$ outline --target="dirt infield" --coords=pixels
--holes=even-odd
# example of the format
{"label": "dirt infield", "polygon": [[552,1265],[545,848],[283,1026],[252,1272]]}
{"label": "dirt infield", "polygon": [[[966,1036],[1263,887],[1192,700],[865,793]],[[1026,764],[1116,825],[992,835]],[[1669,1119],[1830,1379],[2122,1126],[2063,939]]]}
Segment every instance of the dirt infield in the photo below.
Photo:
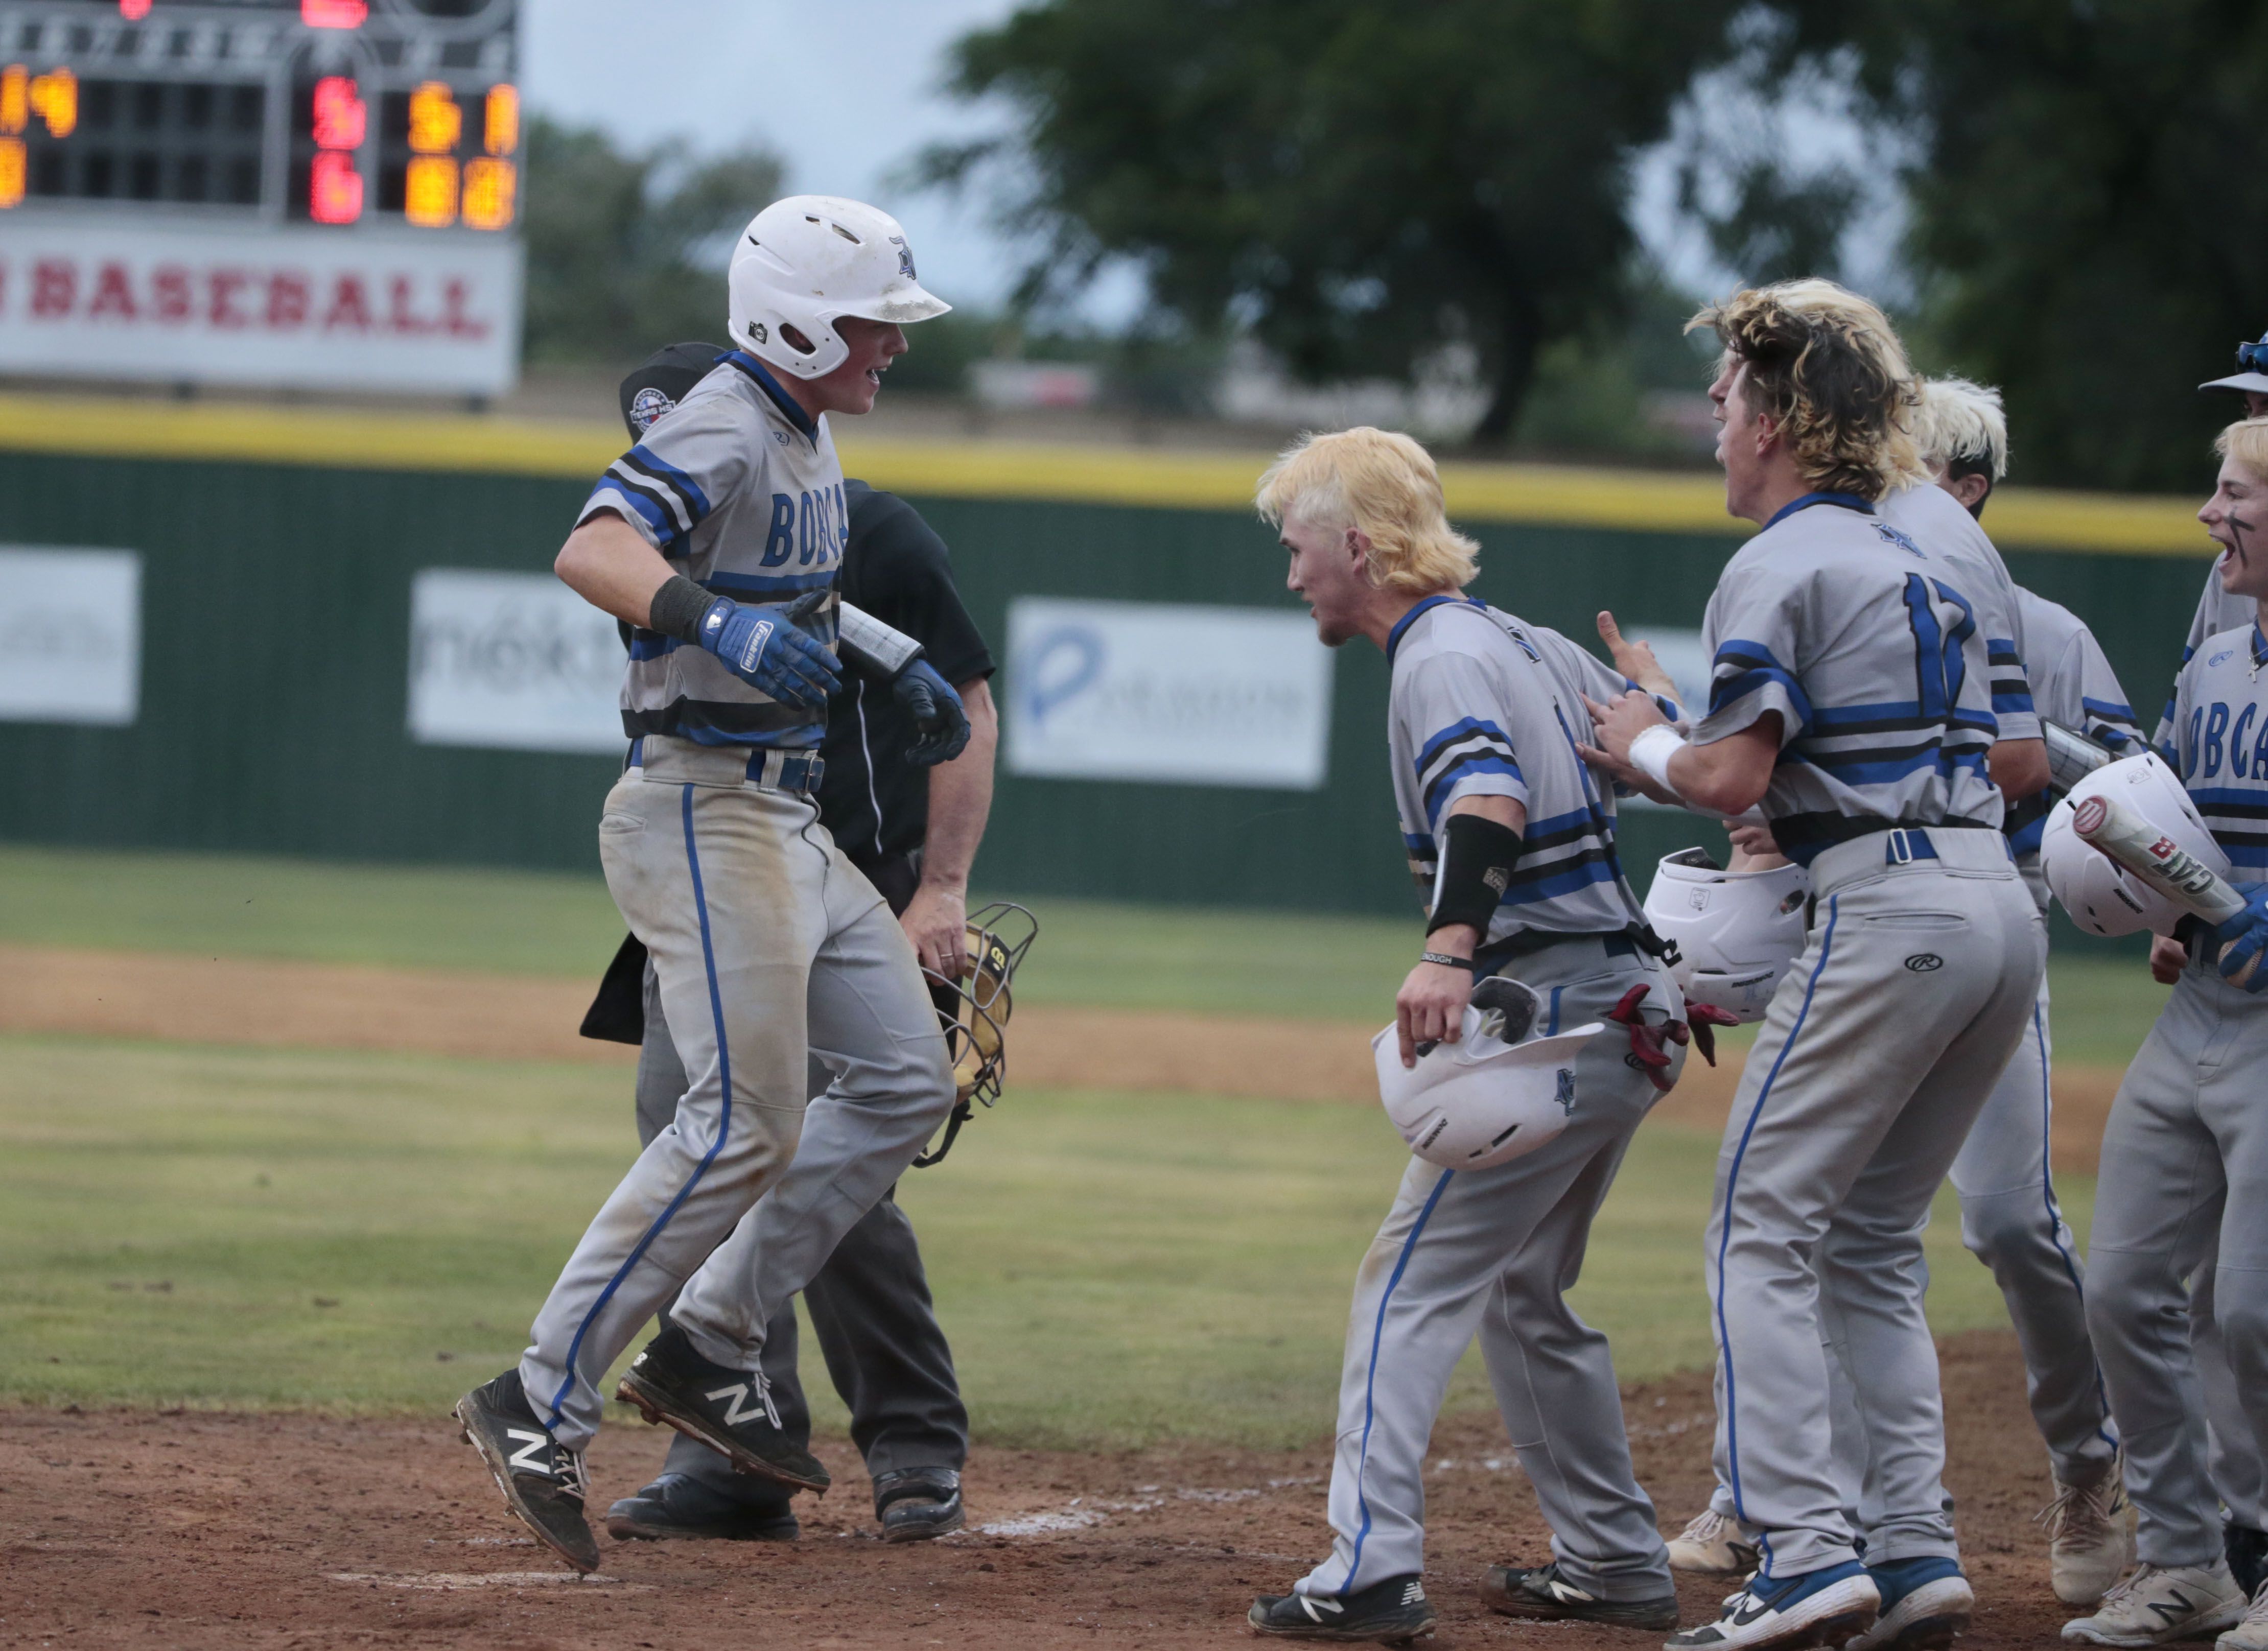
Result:
{"label": "dirt infield", "polygon": [[[461,1057],[628,1062],[630,1049],[575,1035],[592,987],[583,980],[0,944],[0,1031],[44,1031],[242,1045],[406,1051]],[[1339,1024],[1026,1004],[1016,1011],[1011,1044],[1011,1082],[1038,1087],[1109,1088],[1373,1103],[1376,1093],[1365,1028]],[[2092,1174],[2119,1069],[2066,1064],[2057,1068],[2054,1148],[2057,1168]],[[1710,1128],[1722,1125],[1741,1068],[1733,1053],[1714,1070],[1695,1060],[1658,1117]]]}
{"label": "dirt infield", "polygon": [[[1249,1645],[1241,1618],[1256,1591],[1280,1592],[1328,1547],[1323,1510],[1327,1442],[1292,1454],[1182,1449],[1109,1455],[976,1450],[967,1476],[975,1530],[930,1545],[887,1546],[871,1537],[864,1474],[843,1441],[820,1442],[838,1488],[821,1502],[804,1498],[805,1535],[796,1545],[603,1544],[600,1575],[579,1582],[519,1534],[473,1455],[442,1420],[353,1423],[306,1417],[0,1411],[0,1474],[11,1506],[0,1644],[205,1648],[374,1647],[555,1648],[709,1646],[1064,1647]],[[2051,1493],[2012,1335],[1981,1332],[1948,1343],[1944,1361],[1954,1492],[1980,1617],[1963,1646],[1977,1650],[2050,1644],[2067,1616],[2045,1587],[2044,1537],[2030,1518]],[[1458,1415],[1437,1431],[1430,1468],[1429,1588],[1442,1618],[1435,1646],[1653,1646],[1661,1635],[1514,1625],[1475,1605],[1470,1586],[1488,1562],[1549,1557],[1533,1496],[1492,1415]],[[1673,1531],[1707,1494],[1709,1380],[1697,1373],[1632,1389],[1627,1412],[1640,1475]],[[660,1459],[660,1436],[634,1424],[607,1427],[591,1454],[596,1498],[628,1494]],[[1725,1584],[1700,1578],[1682,1586],[1689,1622],[1713,1614]]]}

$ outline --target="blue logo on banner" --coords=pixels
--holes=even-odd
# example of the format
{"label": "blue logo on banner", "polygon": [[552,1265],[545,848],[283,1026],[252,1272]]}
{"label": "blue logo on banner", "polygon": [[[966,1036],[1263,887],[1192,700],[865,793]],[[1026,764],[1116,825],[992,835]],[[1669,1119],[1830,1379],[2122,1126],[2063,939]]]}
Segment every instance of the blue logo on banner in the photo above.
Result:
{"label": "blue logo on banner", "polygon": [[1106,642],[1099,630],[1082,625],[1063,625],[1042,634],[1024,650],[1017,688],[1024,711],[1036,731],[1053,711],[1090,688],[1101,676],[1107,655]]}

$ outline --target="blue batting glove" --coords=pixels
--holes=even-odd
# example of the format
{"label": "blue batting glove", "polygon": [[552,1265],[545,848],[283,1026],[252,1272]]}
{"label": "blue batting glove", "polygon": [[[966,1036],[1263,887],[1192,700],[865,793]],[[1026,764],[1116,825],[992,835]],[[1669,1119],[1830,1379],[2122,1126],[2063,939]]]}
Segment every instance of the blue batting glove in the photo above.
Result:
{"label": "blue batting glove", "polygon": [[[2212,932],[2214,940],[2221,945],[2216,966],[2223,978],[2233,981],[2268,950],[2268,884],[2238,885],[2248,899],[2244,909],[2219,925]],[[2239,982],[2246,991],[2256,994],[2268,989],[2268,969],[2254,969],[2250,979]]]}
{"label": "blue batting glove", "polygon": [[766,605],[742,605],[721,597],[705,611],[699,624],[699,642],[733,673],[780,703],[803,708],[821,708],[840,681],[840,669],[834,657],[799,628],[789,607]]}
{"label": "blue batting glove", "polygon": [[968,744],[971,730],[961,699],[925,659],[916,658],[890,683],[894,698],[912,721],[919,736],[905,754],[907,761],[917,767],[933,766],[956,759]]}

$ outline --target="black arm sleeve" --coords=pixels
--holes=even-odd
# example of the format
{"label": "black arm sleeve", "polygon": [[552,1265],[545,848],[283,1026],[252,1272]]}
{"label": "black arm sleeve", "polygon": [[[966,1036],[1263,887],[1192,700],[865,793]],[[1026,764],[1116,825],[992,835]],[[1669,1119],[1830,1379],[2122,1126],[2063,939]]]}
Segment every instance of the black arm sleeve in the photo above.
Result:
{"label": "black arm sleeve", "polygon": [[1439,892],[1429,920],[1427,933],[1454,924],[1471,924],[1484,940],[1525,845],[1521,833],[1479,814],[1451,814],[1444,823]]}

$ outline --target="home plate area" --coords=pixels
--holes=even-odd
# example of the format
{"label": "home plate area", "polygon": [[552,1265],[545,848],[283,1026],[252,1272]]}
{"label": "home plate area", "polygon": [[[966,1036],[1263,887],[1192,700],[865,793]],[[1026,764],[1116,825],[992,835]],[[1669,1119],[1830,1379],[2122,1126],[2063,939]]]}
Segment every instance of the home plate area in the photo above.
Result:
{"label": "home plate area", "polygon": [[[798,1499],[805,1535],[796,1544],[603,1543],[601,1572],[578,1580],[521,1534],[446,1419],[345,1420],[292,1414],[17,1411],[0,1412],[0,1476],[11,1506],[0,1646],[225,1647],[652,1647],[736,1642],[804,1647],[1249,1646],[1243,1614],[1256,1593],[1280,1592],[1327,1551],[1328,1440],[1293,1453],[1167,1445],[1112,1453],[976,1449],[966,1474],[973,1528],[933,1544],[883,1545],[871,1522],[865,1478],[846,1441],[818,1442],[837,1488],[825,1499]],[[2067,1615],[2047,1591],[2045,1540],[2031,1517],[2051,1494],[2011,1337],[1989,1332],[1944,1344],[1953,1492],[1979,1611],[1964,1647],[2049,1644]],[[1483,1411],[1444,1418],[1428,1468],[1429,1593],[1441,1615],[1435,1646],[1646,1642],[1631,1633],[1513,1623],[1476,1604],[1471,1587],[1490,1562],[1543,1563],[1550,1553],[1532,1493],[1495,1416]],[[1709,1381],[1690,1372],[1629,1391],[1628,1420],[1639,1474],[1673,1531],[1708,1493]],[[666,1447],[659,1431],[609,1421],[590,1455],[598,1508],[650,1478]],[[1689,1621],[1712,1617],[1728,1585],[1714,1578],[1683,1582]]]}

